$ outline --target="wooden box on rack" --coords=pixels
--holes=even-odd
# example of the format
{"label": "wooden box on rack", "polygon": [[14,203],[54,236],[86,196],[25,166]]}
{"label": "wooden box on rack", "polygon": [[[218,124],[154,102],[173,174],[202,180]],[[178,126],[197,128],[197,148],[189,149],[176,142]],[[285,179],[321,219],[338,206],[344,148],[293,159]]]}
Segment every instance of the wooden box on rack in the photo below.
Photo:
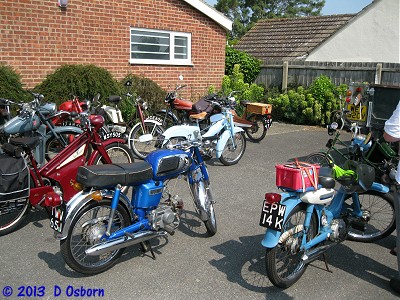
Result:
{"label": "wooden box on rack", "polygon": [[262,114],[260,115],[269,114],[272,112],[272,106],[271,104],[259,103],[250,103],[248,104],[247,105],[247,113]]}

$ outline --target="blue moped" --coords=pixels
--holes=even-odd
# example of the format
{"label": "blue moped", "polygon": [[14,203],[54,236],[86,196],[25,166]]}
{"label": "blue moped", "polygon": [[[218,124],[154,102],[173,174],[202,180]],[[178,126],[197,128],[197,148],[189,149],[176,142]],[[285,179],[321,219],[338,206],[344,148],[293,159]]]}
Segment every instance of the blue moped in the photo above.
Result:
{"label": "blue moped", "polygon": [[[154,255],[149,240],[173,234],[179,223],[183,205],[182,200],[166,195],[167,185],[168,180],[182,175],[186,177],[199,218],[203,221],[209,235],[213,236],[217,230],[217,226],[214,209],[214,201],[211,191],[208,172],[199,150],[202,141],[191,140],[168,146],[171,149],[161,149],[150,153],[144,161],[131,164],[118,164],[79,167],[76,181],[83,185],[83,189],[66,204],[52,208],[51,226],[60,240],[61,253],[66,263],[75,271],[86,274],[96,274],[111,268],[126,246],[140,244],[145,252],[150,251]],[[132,194],[130,200],[121,190],[121,186],[132,186]]]}
{"label": "blue moped", "polygon": [[[308,264],[322,255],[325,259],[326,267],[329,268],[324,253],[331,247],[349,238],[356,241],[367,242],[375,241],[391,234],[395,228],[395,217],[393,203],[393,197],[389,192],[389,188],[373,181],[375,177],[374,168],[365,164],[359,164],[353,161],[347,161],[344,170],[335,165],[332,167],[322,167],[319,172],[319,184],[316,190],[297,191],[281,187],[283,191],[279,193],[267,193],[262,207],[260,225],[268,228],[261,243],[266,249],[266,268],[267,276],[274,285],[283,288],[287,288],[294,284],[303,274]],[[335,183],[340,183],[339,187],[335,189]]]}

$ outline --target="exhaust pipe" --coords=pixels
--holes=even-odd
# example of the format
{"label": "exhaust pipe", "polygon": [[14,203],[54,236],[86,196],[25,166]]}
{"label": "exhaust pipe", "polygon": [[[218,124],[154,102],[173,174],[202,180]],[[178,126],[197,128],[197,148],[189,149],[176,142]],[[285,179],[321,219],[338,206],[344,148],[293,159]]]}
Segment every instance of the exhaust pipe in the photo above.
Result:
{"label": "exhaust pipe", "polygon": [[167,236],[167,232],[163,231],[156,232],[154,231],[144,231],[146,232],[141,232],[134,234],[130,234],[120,238],[113,240],[104,242],[91,247],[85,251],[86,255],[91,256],[95,256],[99,255],[126,247],[143,242],[156,237],[163,237]]}
{"label": "exhaust pipe", "polygon": [[312,250],[308,253],[303,255],[302,259],[305,265],[315,260],[321,255],[325,252],[330,248],[335,245],[336,245],[336,243],[332,243],[332,244],[321,246]]}

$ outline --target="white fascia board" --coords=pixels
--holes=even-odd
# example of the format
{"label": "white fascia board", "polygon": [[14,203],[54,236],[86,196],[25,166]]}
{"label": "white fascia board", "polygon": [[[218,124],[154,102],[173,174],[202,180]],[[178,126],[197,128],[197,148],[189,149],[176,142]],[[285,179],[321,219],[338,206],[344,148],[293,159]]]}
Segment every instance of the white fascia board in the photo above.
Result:
{"label": "white fascia board", "polygon": [[216,10],[205,3],[199,0],[182,0],[184,1],[192,6],[209,17],[216,22],[221,26],[227,30],[231,31],[233,22],[229,19],[220,13]]}

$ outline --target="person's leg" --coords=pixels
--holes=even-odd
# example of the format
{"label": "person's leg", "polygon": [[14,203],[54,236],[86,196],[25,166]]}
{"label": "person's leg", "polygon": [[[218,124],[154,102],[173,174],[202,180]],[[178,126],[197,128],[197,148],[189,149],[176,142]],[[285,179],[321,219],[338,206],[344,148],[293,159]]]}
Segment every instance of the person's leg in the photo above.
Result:
{"label": "person's leg", "polygon": [[396,225],[396,235],[397,233],[396,242],[397,260],[398,266],[397,264],[398,271],[397,275],[393,277],[390,281],[390,285],[393,290],[394,290],[398,293],[400,293],[400,255],[398,255],[400,252],[400,185],[397,184],[395,187],[395,199],[394,207],[395,205]]}

